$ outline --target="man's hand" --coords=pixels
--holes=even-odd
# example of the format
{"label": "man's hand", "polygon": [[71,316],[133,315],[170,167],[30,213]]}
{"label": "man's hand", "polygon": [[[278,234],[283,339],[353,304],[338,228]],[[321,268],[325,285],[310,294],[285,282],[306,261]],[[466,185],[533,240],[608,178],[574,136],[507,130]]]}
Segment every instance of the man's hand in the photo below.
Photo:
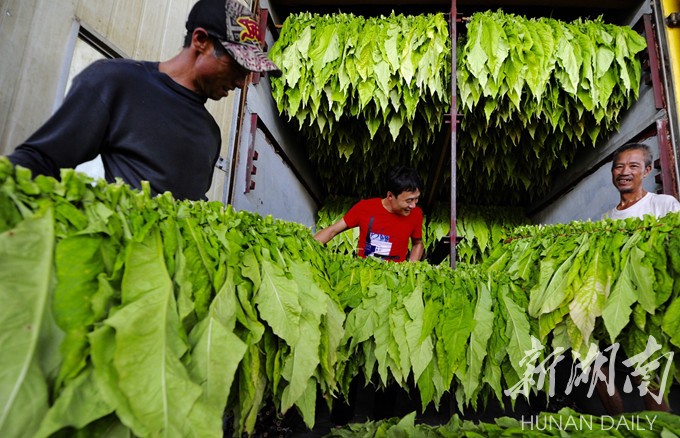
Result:
{"label": "man's hand", "polygon": [[314,235],[314,239],[318,241],[323,244],[325,244],[338,234],[348,229],[348,227],[343,218],[341,220],[330,226],[319,231]]}
{"label": "man's hand", "polygon": [[424,246],[422,240],[423,239],[412,239],[412,246],[410,254],[409,261],[415,262],[420,260],[424,252]]}

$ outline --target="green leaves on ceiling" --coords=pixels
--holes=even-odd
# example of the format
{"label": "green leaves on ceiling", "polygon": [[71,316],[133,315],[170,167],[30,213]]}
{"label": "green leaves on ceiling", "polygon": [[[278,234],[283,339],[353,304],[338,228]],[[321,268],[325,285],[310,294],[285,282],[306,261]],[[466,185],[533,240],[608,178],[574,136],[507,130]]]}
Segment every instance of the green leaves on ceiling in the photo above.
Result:
{"label": "green leaves on ceiling", "polygon": [[467,38],[459,40],[457,78],[459,110],[462,115],[457,162],[458,174],[465,194],[474,194],[476,201],[519,201],[524,193],[536,198],[548,190],[555,172],[568,167],[580,150],[593,146],[617,129],[622,113],[638,96],[642,68],[636,55],[646,47],[645,40],[630,28],[608,24],[599,19],[591,21],[579,20],[569,23],[547,18],[529,19],[511,14],[487,11],[473,15],[467,27]]}
{"label": "green leaves on ceiling", "polygon": [[376,187],[390,167],[399,163],[408,163],[416,167],[424,167],[432,157],[431,148],[450,104],[450,42],[447,23],[442,14],[414,16],[393,15],[377,18],[362,18],[350,14],[320,15],[302,13],[288,17],[283,26],[280,36],[268,55],[282,69],[283,75],[272,80],[272,91],[280,112],[295,122],[304,135],[309,156],[317,168],[327,190],[331,193],[355,194],[359,190],[366,194]]}
{"label": "green leaves on ceiling", "polygon": [[[645,40],[630,28],[607,24],[601,19],[568,23],[548,18],[530,19],[497,11],[474,14],[465,29],[459,29],[457,65],[458,106],[462,119],[458,134],[458,190],[463,201],[476,204],[519,203],[547,192],[555,172],[569,166],[580,149],[591,147],[617,129],[621,113],[638,97],[642,69],[636,55],[645,48]],[[302,13],[288,17],[270,54],[284,74],[272,80],[272,91],[280,112],[300,128],[308,152],[329,194],[356,196],[375,195],[374,189],[393,164],[410,164],[427,176],[443,142],[444,114],[449,113],[451,68],[448,24],[442,14],[364,18],[348,14],[322,15]]]}

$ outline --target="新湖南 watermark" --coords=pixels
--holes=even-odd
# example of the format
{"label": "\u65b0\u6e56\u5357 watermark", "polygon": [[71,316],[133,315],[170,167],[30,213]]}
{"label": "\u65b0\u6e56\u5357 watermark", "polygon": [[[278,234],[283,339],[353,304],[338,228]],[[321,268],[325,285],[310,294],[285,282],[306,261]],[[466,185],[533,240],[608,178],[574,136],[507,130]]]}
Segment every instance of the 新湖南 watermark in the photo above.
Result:
{"label": "\u65b0\u6e56\u5357 watermark", "polygon": [[[649,336],[645,350],[621,362],[632,371],[626,376],[623,392],[632,393],[636,388],[641,396],[648,394],[660,405],[663,400],[663,391],[666,387],[668,376],[672,366],[673,352],[661,352],[661,346],[653,336]],[[555,396],[555,366],[564,359],[565,348],[558,347],[539,362],[545,348],[538,339],[532,336],[532,348],[526,351],[519,364],[524,370],[518,383],[503,392],[515,400],[518,395],[529,396],[530,391],[535,388],[541,389],[545,388],[547,377],[548,397]],[[603,353],[595,344],[591,344],[587,354],[583,359],[578,353],[574,353],[574,360],[564,394],[570,394],[574,388],[582,384],[589,386],[587,396],[591,396],[599,381],[604,383],[610,396],[615,394],[614,380],[616,371],[614,365],[620,344],[616,343],[604,350],[608,355]]]}

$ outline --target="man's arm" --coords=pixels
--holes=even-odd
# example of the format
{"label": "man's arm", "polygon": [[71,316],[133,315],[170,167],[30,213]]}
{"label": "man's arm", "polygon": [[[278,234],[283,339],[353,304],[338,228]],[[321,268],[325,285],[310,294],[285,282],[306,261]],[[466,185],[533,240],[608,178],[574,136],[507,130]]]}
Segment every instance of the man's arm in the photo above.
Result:
{"label": "man's arm", "polygon": [[424,246],[422,240],[423,239],[412,239],[412,246],[410,254],[409,261],[415,262],[420,260],[423,254],[424,250]]}
{"label": "man's arm", "polygon": [[109,110],[101,100],[101,83],[98,79],[99,64],[92,64],[75,78],[69,92],[61,105],[53,115],[22,144],[17,147],[7,158],[15,165],[19,165],[31,169],[34,177],[41,174],[59,178],[61,168],[72,168],[81,163],[95,158],[99,152],[106,132],[109,127]]}
{"label": "man's arm", "polygon": [[344,219],[342,219],[330,226],[319,231],[314,235],[314,239],[315,239],[324,245],[338,234],[348,229],[348,227]]}
{"label": "man's arm", "polygon": [[59,179],[60,177],[58,165],[57,167],[51,158],[42,154],[39,150],[28,147],[22,147],[15,150],[12,154],[8,155],[10,162],[15,166],[21,166],[31,170],[32,176],[43,175],[50,176]]}

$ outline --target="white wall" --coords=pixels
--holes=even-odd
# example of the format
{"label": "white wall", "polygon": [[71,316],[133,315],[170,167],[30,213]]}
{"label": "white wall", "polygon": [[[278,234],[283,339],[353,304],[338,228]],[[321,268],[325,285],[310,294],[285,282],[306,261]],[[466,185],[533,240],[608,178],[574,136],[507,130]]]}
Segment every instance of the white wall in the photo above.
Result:
{"label": "white wall", "polygon": [[[611,156],[618,147],[635,139],[638,134],[654,127],[657,121],[665,116],[665,110],[656,110],[653,89],[645,84],[641,90],[639,98],[623,116],[618,130],[594,149],[582,151],[566,172],[555,180],[553,191],[543,206],[532,212],[528,212],[533,222],[543,224],[566,223],[576,220],[599,220],[604,212],[612,208],[619,201],[619,195],[611,181]],[[654,178],[658,171],[654,170],[645,180],[643,186],[647,191],[656,192],[659,188],[655,183]],[[658,158],[658,140],[655,135],[643,141],[651,148],[654,159]]]}
{"label": "white wall", "polygon": [[[234,126],[232,133],[238,133],[238,137],[233,143],[237,148],[228,152],[229,161],[228,165],[236,169],[230,186],[226,189],[224,202],[230,203],[238,210],[254,211],[264,215],[270,214],[276,218],[301,223],[309,227],[314,227],[318,207],[317,202],[322,196],[304,148],[299,139],[299,134],[279,116],[271,91],[271,86],[268,77],[262,77],[259,82],[248,86],[245,100],[241,110],[243,115],[241,127]],[[246,194],[246,176],[249,146],[251,145],[251,114],[257,114],[268,133],[260,129],[256,129],[255,144],[259,157],[254,164],[257,168],[257,174],[251,177],[255,184],[255,189]],[[271,25],[265,38],[269,47],[274,43]],[[267,8],[272,12],[267,1],[263,0],[259,3],[261,8]]]}
{"label": "white wall", "polygon": [[253,163],[257,170],[256,174],[251,176],[251,181],[255,182],[255,187],[246,194],[246,173],[248,156],[247,152],[250,144],[250,113],[246,114],[243,131],[247,133],[241,144],[241,151],[239,155],[232,202],[235,209],[256,212],[264,216],[269,215],[282,220],[297,222],[311,227],[315,224],[317,207],[312,196],[296,176],[291,168],[278,153],[271,141],[262,130],[257,129],[255,139],[255,149],[259,157]]}
{"label": "white wall", "polygon": [[[619,194],[612,183],[610,163],[605,163],[596,171],[584,179],[570,191],[531,218],[534,223],[543,224],[567,223],[571,221],[595,221],[600,220],[603,213],[615,207],[619,201]],[[654,178],[658,171],[654,169],[643,182],[643,186],[646,191],[655,193],[657,189]],[[658,156],[657,149],[649,142],[644,142],[652,148],[655,160]]]}

